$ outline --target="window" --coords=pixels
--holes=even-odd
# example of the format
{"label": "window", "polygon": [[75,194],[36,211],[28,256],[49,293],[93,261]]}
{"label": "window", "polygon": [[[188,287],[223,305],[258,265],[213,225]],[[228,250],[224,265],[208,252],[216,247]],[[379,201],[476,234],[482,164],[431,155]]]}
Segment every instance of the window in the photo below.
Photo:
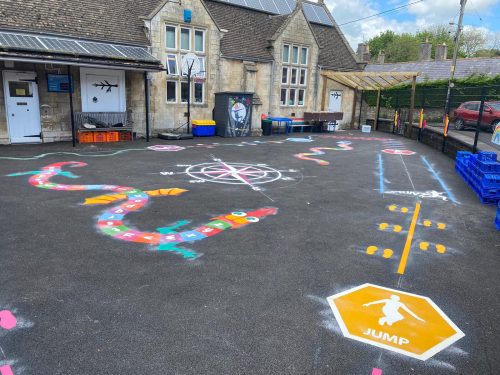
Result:
{"label": "window", "polygon": [[166,47],[169,49],[176,49],[177,47],[177,29],[175,26],[167,25],[166,28]]}
{"label": "window", "polygon": [[300,89],[298,92],[298,106],[304,106],[305,104],[305,91],[304,89]]}
{"label": "window", "polygon": [[201,53],[205,52],[205,35],[204,31],[200,30],[195,30],[194,36],[194,40],[195,52],[201,52]]}
{"label": "window", "polygon": [[189,91],[188,88],[188,83],[186,82],[181,82],[181,102],[186,103],[188,100]]}
{"label": "window", "polygon": [[283,67],[282,74],[282,84],[288,84],[289,76],[289,68],[287,67]]}
{"label": "window", "polygon": [[194,102],[200,104],[202,104],[204,101],[204,84],[199,82],[195,82],[194,85]]}
{"label": "window", "polygon": [[28,82],[24,82],[10,81],[8,82],[9,88],[9,96],[12,97],[33,97],[32,83]]}
{"label": "window", "polygon": [[289,92],[289,106],[295,106],[296,94],[296,89],[290,89]]}
{"label": "window", "polygon": [[306,92],[308,69],[309,60],[308,57],[308,47],[294,44],[283,44],[282,72],[280,102],[280,106],[305,106],[306,100]]}
{"label": "window", "polygon": [[299,60],[299,48],[295,46],[293,46],[292,49],[292,63],[294,64],[298,64]]}
{"label": "window", "polygon": [[177,55],[175,54],[168,54],[167,57],[167,73],[170,75],[178,75],[178,66]]}
{"label": "window", "polygon": [[298,69],[296,68],[292,68],[291,71],[291,75],[290,84],[293,85],[297,85],[297,75]]}
{"label": "window", "polygon": [[301,50],[301,65],[307,65],[308,63],[308,48],[304,47],[302,47]]}
{"label": "window", "polygon": [[283,52],[282,61],[287,63],[289,62],[290,46],[285,44],[283,48]]}
{"label": "window", "polygon": [[[167,73],[166,84],[166,99],[167,103],[186,103],[189,95],[193,104],[205,104],[205,94],[206,64],[207,66],[206,57],[206,30],[185,25],[166,25],[166,46],[167,52],[166,69]],[[200,65],[200,72],[192,76],[191,85],[188,85],[186,64],[183,64],[183,58],[189,53],[193,53],[196,55]]]}
{"label": "window", "polygon": [[181,50],[191,51],[191,29],[183,28],[181,28],[181,35],[180,42]]}
{"label": "window", "polygon": [[177,101],[177,81],[167,81],[167,102],[172,103],[178,102]]}
{"label": "window", "polygon": [[307,69],[301,68],[300,71],[300,75],[299,84],[302,85],[306,85],[307,81]]}
{"label": "window", "polygon": [[285,106],[286,106],[287,102],[287,89],[281,89],[280,105]]}

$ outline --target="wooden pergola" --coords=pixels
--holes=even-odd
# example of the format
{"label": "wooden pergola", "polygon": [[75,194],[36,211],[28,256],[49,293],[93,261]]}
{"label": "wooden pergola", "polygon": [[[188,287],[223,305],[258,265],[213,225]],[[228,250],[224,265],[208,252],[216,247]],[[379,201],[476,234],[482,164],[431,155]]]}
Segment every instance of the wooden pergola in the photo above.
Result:
{"label": "wooden pergola", "polygon": [[410,123],[409,130],[410,132],[412,127],[415,99],[416,83],[417,77],[421,74],[418,72],[333,72],[329,71],[321,74],[323,78],[323,87],[322,110],[325,110],[326,92],[328,80],[332,80],[355,90],[355,95],[353,109],[353,120],[355,115],[357,98],[356,98],[358,91],[378,91],[375,123],[373,127],[377,130],[380,111],[380,105],[381,91],[393,87],[397,86],[410,81],[412,82],[411,99],[409,114],[409,119]]}

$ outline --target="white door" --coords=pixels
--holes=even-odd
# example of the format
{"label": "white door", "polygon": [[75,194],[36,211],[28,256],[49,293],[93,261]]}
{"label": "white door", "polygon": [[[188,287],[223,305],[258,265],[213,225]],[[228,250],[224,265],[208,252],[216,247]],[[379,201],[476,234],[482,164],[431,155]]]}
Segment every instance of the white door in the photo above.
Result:
{"label": "white door", "polygon": [[329,111],[332,112],[342,112],[341,107],[342,109],[342,91],[332,91],[334,90],[330,91],[329,104]]}
{"label": "white door", "polygon": [[10,141],[12,143],[41,143],[41,127],[39,107],[38,87],[36,81],[36,72],[29,72],[3,71],[6,112]]}
{"label": "white door", "polygon": [[80,72],[81,76],[82,102],[82,106],[83,112],[126,112],[125,91],[125,76],[124,71],[114,70],[99,69],[81,68]]}

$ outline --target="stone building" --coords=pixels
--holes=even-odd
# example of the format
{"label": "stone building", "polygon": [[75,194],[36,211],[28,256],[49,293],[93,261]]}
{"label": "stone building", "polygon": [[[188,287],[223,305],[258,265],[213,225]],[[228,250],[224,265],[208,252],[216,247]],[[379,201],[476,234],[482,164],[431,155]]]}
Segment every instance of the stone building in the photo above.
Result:
{"label": "stone building", "polygon": [[[229,91],[254,93],[252,134],[259,134],[261,113],[277,116],[301,117],[305,111],[333,110],[345,112],[343,123],[350,126],[354,98],[353,90],[332,81],[321,80],[323,71],[358,71],[362,68],[323,1],[316,3],[292,0],[249,1],[245,0],[143,0],[139,2],[128,0],[115,1],[107,0],[49,0],[39,2],[0,0],[0,69],[3,77],[0,89],[0,143],[43,142],[71,139],[70,92],[78,127],[82,114],[109,114],[116,121],[127,122],[139,136],[145,135],[147,119],[151,134],[176,129],[185,129],[188,93],[191,99],[192,119],[212,119],[216,93]],[[186,54],[195,54],[199,68],[189,87],[184,64]],[[69,91],[68,71],[73,83]]]}

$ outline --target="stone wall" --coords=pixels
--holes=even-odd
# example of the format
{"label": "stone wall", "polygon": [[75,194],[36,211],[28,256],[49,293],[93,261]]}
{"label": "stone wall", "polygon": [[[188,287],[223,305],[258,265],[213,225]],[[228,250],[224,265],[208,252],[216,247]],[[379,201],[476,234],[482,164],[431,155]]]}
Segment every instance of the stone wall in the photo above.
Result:
{"label": "stone wall", "polygon": [[[29,64],[16,62],[13,68],[5,68],[2,62],[0,70],[10,70],[31,72],[36,71],[38,80],[38,93],[40,104],[40,117],[43,142],[66,141],[71,140],[71,126],[69,94],[65,93],[48,92],[47,83],[47,74],[67,74],[67,67],[47,64]],[[145,134],[145,108],[143,74],[139,72],[126,72],[126,88],[127,110],[135,131]],[[5,105],[5,98],[3,90],[3,76],[2,74],[0,89],[0,144],[9,144],[9,138]],[[73,102],[74,112],[80,112],[82,107],[80,83],[80,73],[78,67],[72,67],[72,74],[74,85]]]}
{"label": "stone wall", "polygon": [[[154,16],[152,20],[145,23],[150,28],[150,37],[153,55],[166,64],[167,52],[165,44],[166,36],[165,28],[167,24],[182,25],[184,17],[183,12],[185,8],[192,10],[192,22],[184,25],[190,27],[199,27],[205,30],[206,46],[206,67],[205,104],[191,104],[191,119],[211,119],[215,100],[214,93],[220,91],[227,91],[218,84],[221,66],[219,61],[220,41],[222,34],[200,0],[184,0],[181,4],[174,2],[167,2],[160,12]],[[153,134],[167,130],[178,128],[187,122],[187,103],[166,103],[166,86],[167,76],[166,72],[152,74],[151,85],[151,102],[152,120],[151,125]]]}
{"label": "stone wall", "polygon": [[[272,95],[273,99],[269,109],[270,114],[277,116],[285,116],[302,117],[304,112],[319,110],[321,103],[321,88],[318,71],[318,64],[319,46],[309,25],[303,13],[298,11],[292,18],[286,26],[279,37],[274,42],[274,48],[273,52],[276,63],[274,67],[274,80],[271,84],[273,91]],[[306,92],[306,102],[304,107],[286,107],[280,106],[281,74],[283,66],[282,63],[282,51],[283,45],[288,43],[306,46],[309,48],[308,55],[308,72]]]}
{"label": "stone wall", "polygon": [[[355,90],[349,87],[332,80],[326,80],[326,88],[324,102],[324,107],[322,106],[321,110],[328,111],[330,94],[330,91],[342,91],[342,99],[341,110],[344,115],[343,120],[339,121],[339,123],[342,129],[347,129],[351,128],[351,125],[358,125],[358,118],[355,117],[353,122],[353,109],[355,97]],[[359,103],[357,103],[358,108],[359,110]]]}

